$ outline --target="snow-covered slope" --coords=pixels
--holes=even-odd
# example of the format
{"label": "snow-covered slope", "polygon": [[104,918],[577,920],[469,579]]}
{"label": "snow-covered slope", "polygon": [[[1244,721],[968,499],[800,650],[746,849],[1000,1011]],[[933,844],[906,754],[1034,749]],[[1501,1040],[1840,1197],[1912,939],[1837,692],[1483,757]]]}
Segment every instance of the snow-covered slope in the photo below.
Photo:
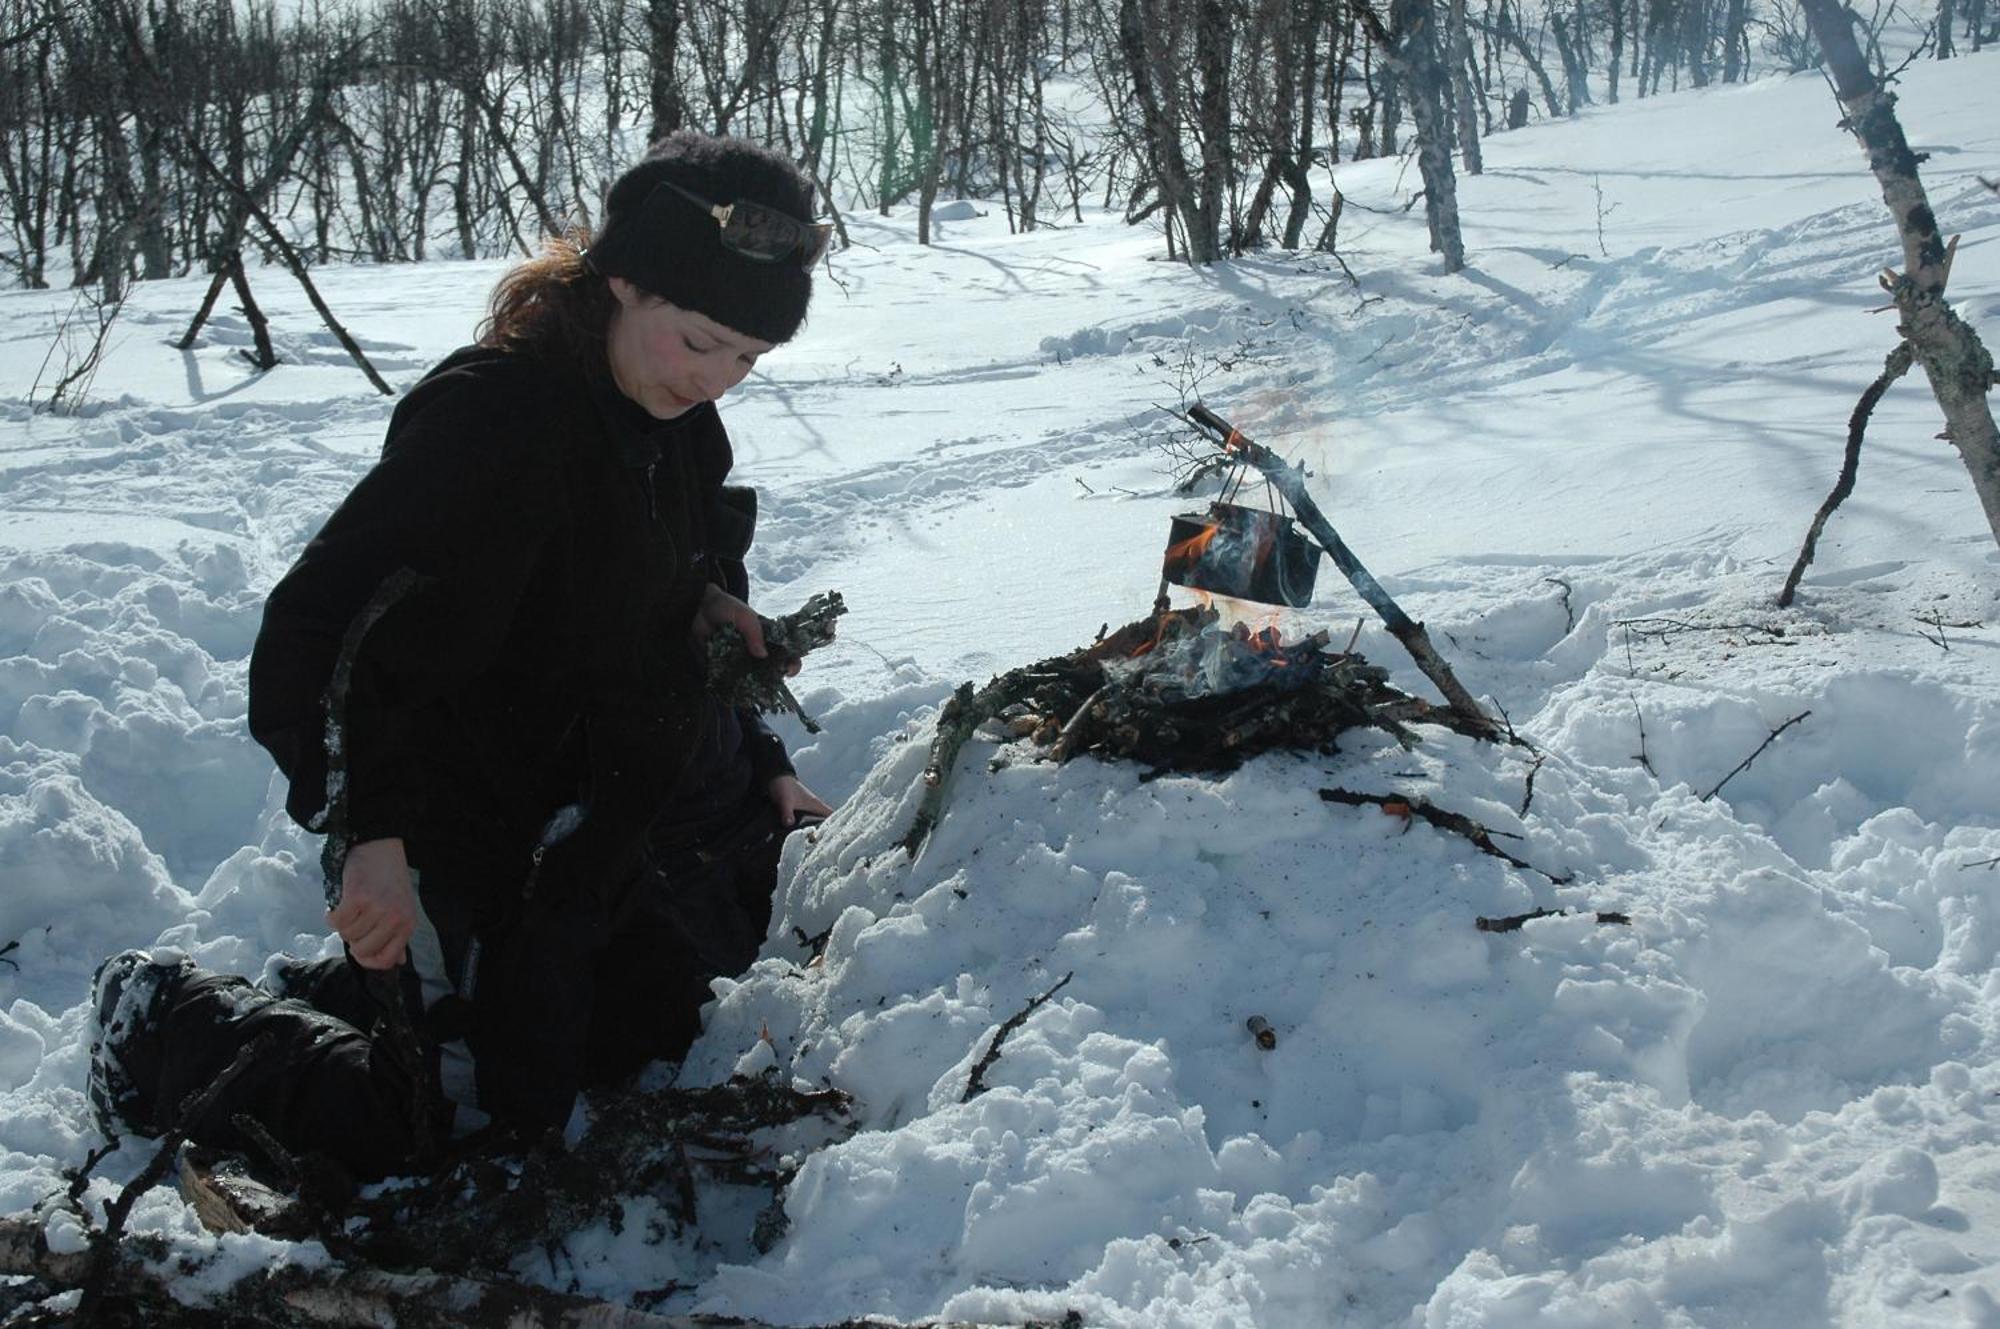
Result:
{"label": "snow-covered slope", "polygon": [[[865,1131],[811,1159],[790,1197],[791,1235],[761,1258],[731,1229],[692,1249],[584,1233],[560,1277],[610,1293],[697,1278],[686,1304],[801,1323],[865,1312],[1010,1321],[1072,1309],[1107,1325],[2000,1325],[2000,556],[1916,375],[1878,408],[1857,494],[1835,518],[1797,608],[1770,607],[1806,522],[1834,476],[1848,412],[1894,340],[1873,276],[1898,253],[1885,210],[1822,82],[1808,77],[1660,98],[1490,140],[1485,176],[1461,181],[1471,270],[1439,277],[1397,162],[1341,167],[1343,257],[1268,254],[1194,273],[1112,219],[1011,237],[998,215],[946,223],[938,246],[915,247],[908,218],[860,216],[803,338],[770,358],[726,414],[766,513],[753,568],[767,609],[837,586],[853,608],[840,645],[800,682],[829,728],[800,766],[844,811],[791,857],[766,958],[722,994],[684,1076],[721,1077],[745,1059],[855,1094]],[[25,1210],[95,1143],[82,1102],[84,987],[103,953],[158,940],[251,973],[275,950],[321,947],[311,843],[283,821],[267,764],[242,731],[244,662],[264,590],[372,456],[386,412],[273,272],[257,278],[289,364],[253,377],[227,317],[194,353],[167,348],[200,295],[193,281],[137,289],[89,411],[31,417],[23,401],[67,301],[49,293],[0,296],[0,945],[0,1158],[0,1211]],[[1359,736],[1334,758],[1267,757],[1224,779],[1140,779],[1136,769],[968,749],[947,819],[916,863],[899,853],[935,703],[950,685],[1077,646],[1151,604],[1172,496],[1150,440],[1191,375],[1212,406],[1312,467],[1319,498],[1350,543],[1547,760],[1497,748],[1431,732],[1415,753]],[[1962,233],[1952,291],[1965,316],[2000,342],[2000,161],[2000,81],[1992,54],[1911,69],[1900,101],[1945,230]],[[494,264],[327,271],[327,297],[399,385],[469,335]],[[1523,872],[1428,827],[1321,802],[1326,786],[1417,794],[1511,834]],[[980,1098],[957,1101],[997,1026],[1068,974],[1070,982],[1009,1037]],[[1285,622],[1348,632],[1363,609],[1329,568],[1316,603]],[[1629,926],[1562,916],[1487,935],[1472,920],[1540,907],[1624,911]],[[136,1220],[204,1245],[175,1198],[157,1193]],[[1391,638],[1370,624],[1359,647],[1422,691]],[[107,1195],[147,1154],[128,1144],[94,1185]],[[1709,791],[1788,718],[1810,711],[1713,797]],[[283,1258],[271,1245],[231,1244],[220,1263]],[[810,968],[792,930],[831,936]]]}

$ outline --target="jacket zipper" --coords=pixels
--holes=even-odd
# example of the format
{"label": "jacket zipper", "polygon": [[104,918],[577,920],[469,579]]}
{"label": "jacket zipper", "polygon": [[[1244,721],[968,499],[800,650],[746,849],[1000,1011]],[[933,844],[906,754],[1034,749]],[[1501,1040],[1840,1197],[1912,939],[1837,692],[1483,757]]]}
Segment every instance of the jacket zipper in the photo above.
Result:
{"label": "jacket zipper", "polygon": [[657,499],[655,484],[655,469],[658,462],[649,462],[645,468],[644,485],[649,520],[658,523]]}
{"label": "jacket zipper", "polygon": [[571,733],[582,728],[582,787],[578,790],[576,801],[557,813],[575,808],[580,814],[574,823],[558,833],[554,830],[558,821],[553,817],[545,823],[530,856],[530,865],[522,884],[521,898],[524,903],[532,901],[538,886],[541,869],[549,849],[573,836],[589,817],[593,799],[589,720],[580,712],[571,719],[558,743],[558,751],[566,743]]}

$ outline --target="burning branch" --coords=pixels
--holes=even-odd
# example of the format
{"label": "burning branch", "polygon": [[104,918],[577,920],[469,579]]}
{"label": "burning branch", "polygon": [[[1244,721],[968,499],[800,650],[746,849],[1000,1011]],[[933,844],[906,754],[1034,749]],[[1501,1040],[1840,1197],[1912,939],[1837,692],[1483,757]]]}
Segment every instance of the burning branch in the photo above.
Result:
{"label": "burning branch", "polygon": [[1421,670],[1441,691],[1453,712],[1484,739],[1497,739],[1500,731],[1435,650],[1423,625],[1410,619],[1347,546],[1313,500],[1300,469],[1290,465],[1271,450],[1255,442],[1203,405],[1197,404],[1189,408],[1188,419],[1217,436],[1225,451],[1255,467],[1278,489],[1303,524],[1359,594],[1375,610]]}

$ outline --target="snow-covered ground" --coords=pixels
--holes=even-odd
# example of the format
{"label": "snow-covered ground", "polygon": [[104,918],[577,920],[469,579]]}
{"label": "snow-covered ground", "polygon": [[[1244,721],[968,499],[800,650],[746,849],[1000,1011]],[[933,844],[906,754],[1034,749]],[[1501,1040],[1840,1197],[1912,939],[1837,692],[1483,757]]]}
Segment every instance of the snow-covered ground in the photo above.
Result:
{"label": "snow-covered ground", "polygon": [[[1113,219],[1010,237],[995,209],[916,247],[910,217],[859,215],[804,336],[768,360],[726,411],[744,475],[765,497],[753,572],[767,610],[837,587],[853,611],[800,692],[828,728],[798,759],[843,813],[791,853],[765,958],[721,993],[685,1081],[762,1065],[854,1094],[864,1130],[811,1158],[789,1197],[790,1235],[763,1257],[726,1222],[694,1244],[647,1246],[645,1224],[577,1236],[558,1281],[613,1296],[680,1278],[700,1285],[676,1304],[804,1324],[864,1313],[1009,1322],[1066,1311],[1112,1326],[2000,1326],[2000,556],[1918,374],[1877,409],[1857,493],[1834,519],[1795,609],[1772,604],[1805,525],[1836,473],[1848,411],[1894,341],[1874,275],[1899,257],[1886,212],[1817,75],[1662,97],[1489,140],[1485,176],[1460,180],[1471,268],[1439,277],[1398,162],[1347,165],[1341,246],[1359,289],[1325,256],[1268,254],[1192,272]],[[273,271],[257,277],[286,365],[254,376],[241,317],[219,317],[194,352],[169,349],[201,293],[194,280],[137,287],[84,413],[35,417],[25,402],[67,297],[0,293],[0,942],[0,1193],[0,1213],[27,1210],[96,1144],[83,1101],[87,978],[103,954],[157,940],[251,974],[276,950],[322,947],[313,845],[284,821],[268,762],[244,734],[244,666],[265,589],[368,463],[388,412]],[[1312,468],[1321,505],[1458,667],[1545,755],[1527,802],[1528,755],[1428,731],[1417,751],[1357,738],[1337,757],[1271,756],[1219,780],[970,748],[944,824],[914,864],[893,847],[913,809],[932,708],[950,686],[1069,649],[1147,610],[1174,497],[1153,443],[1190,370],[1212,406]],[[1959,310],[2000,343],[2000,159],[2000,56],[1913,67],[1899,103],[1956,257]],[[398,387],[470,335],[497,264],[324,271],[327,297]],[[1417,794],[1522,839],[1503,843],[1563,885],[1423,825],[1321,802],[1320,786]],[[290,1257],[272,1243],[215,1243],[161,1190],[134,1217],[227,1268]],[[1329,567],[1292,626],[1351,631],[1362,607]],[[958,1100],[997,1026],[1068,974],[1071,981],[1007,1040],[981,1098]],[[1489,935],[1473,919],[1562,906],[1629,913],[1629,927],[1572,914]],[[1427,687],[1372,619],[1359,646],[1415,692]],[[111,1195],[150,1152],[135,1142],[103,1165],[92,1195]],[[1714,797],[1703,797],[1786,719],[1810,711]],[[793,931],[831,934],[810,968]]]}

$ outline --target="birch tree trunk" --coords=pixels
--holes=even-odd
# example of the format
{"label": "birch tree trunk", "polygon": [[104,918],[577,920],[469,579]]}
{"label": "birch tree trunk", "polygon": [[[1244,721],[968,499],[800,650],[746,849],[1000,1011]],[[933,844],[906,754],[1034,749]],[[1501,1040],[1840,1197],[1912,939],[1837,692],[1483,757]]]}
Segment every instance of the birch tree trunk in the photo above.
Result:
{"label": "birch tree trunk", "polygon": [[1478,105],[1471,84],[1470,73],[1472,58],[1466,11],[1466,0],[1449,0],[1449,58],[1461,161],[1468,175],[1478,176],[1484,170],[1479,136]]}
{"label": "birch tree trunk", "polygon": [[1392,84],[1406,87],[1418,136],[1418,161],[1425,188],[1425,204],[1433,251],[1443,255],[1446,274],[1462,271],[1465,260],[1456,196],[1456,181],[1451,159],[1451,124],[1446,110],[1448,75],[1440,58],[1434,0],[1394,0],[1388,29],[1365,5],[1358,11],[1393,73]]}
{"label": "birch tree trunk", "polygon": [[1952,309],[1944,293],[1951,260],[1918,173],[1918,161],[1894,112],[1895,96],[1884,90],[1873,76],[1857,43],[1847,11],[1835,0],[1803,0],[1804,13],[1823,52],[1850,130],[1861,140],[1902,240],[1906,264],[1902,273],[1884,274],[1883,282],[1899,311],[1901,332],[1914,350],[1945,416],[1948,436],[1966,466],[1996,542],[2000,542],[2000,435],[1987,397],[1995,385],[1995,361],[1973,328]]}

